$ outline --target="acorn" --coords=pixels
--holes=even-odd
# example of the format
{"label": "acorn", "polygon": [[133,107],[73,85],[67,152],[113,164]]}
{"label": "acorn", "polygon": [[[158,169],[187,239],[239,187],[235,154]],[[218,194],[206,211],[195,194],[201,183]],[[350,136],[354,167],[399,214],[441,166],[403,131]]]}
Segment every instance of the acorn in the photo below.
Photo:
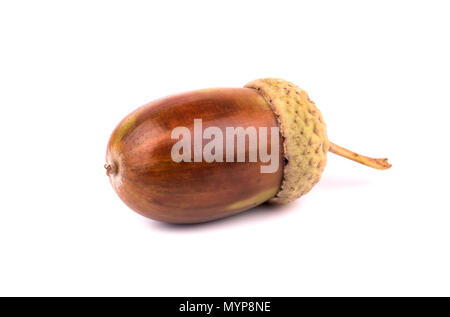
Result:
{"label": "acorn", "polygon": [[120,122],[112,133],[107,148],[105,169],[113,188],[126,205],[143,216],[160,221],[172,223],[197,223],[210,221],[235,214],[266,202],[281,204],[289,203],[307,193],[320,179],[327,161],[327,153],[331,152],[376,169],[387,169],[391,166],[386,159],[376,159],[363,156],[329,142],[325,124],[321,113],[305,91],[293,84],[282,79],[266,78],[250,82],[243,88],[220,88],[199,90],[166,97],[149,103],[133,111]]}

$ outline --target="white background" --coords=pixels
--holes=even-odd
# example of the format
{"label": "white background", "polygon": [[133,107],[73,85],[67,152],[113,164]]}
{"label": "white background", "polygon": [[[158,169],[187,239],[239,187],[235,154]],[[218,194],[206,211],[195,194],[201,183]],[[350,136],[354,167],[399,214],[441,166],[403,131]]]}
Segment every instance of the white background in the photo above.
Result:
{"label": "white background", "polygon": [[[0,265],[0,295],[88,295],[209,296],[423,295],[450,295],[450,223],[448,146],[450,95],[450,7],[446,1],[201,1],[2,1],[0,8],[0,127],[1,138]],[[283,207],[261,207],[227,219],[203,225],[173,226],[146,219],[129,210],[112,190],[103,168],[107,139],[118,121],[141,104],[173,93],[211,87],[239,87],[259,77],[282,77],[306,89],[324,115],[331,141],[366,155],[389,158],[394,167],[387,171],[376,171],[331,154],[321,181],[307,196]]]}

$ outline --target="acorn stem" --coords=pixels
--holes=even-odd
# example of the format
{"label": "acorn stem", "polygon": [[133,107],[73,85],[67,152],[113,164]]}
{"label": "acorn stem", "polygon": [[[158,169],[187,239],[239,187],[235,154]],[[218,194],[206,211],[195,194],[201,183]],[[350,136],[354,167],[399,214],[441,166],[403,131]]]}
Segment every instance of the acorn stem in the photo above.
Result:
{"label": "acorn stem", "polygon": [[353,152],[349,150],[330,142],[329,151],[333,153],[343,157],[373,168],[382,170],[389,169],[392,165],[389,163],[387,158],[372,158],[362,155]]}

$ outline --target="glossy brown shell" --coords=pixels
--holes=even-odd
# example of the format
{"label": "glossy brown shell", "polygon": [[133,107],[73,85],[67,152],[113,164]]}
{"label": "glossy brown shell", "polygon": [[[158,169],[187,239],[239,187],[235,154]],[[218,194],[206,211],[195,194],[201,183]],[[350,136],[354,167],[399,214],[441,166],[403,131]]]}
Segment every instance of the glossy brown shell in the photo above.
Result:
{"label": "glossy brown shell", "polygon": [[268,163],[254,162],[213,162],[174,162],[171,157],[171,148],[178,140],[171,138],[171,133],[174,128],[181,126],[189,128],[192,135],[194,119],[202,119],[203,129],[212,126],[218,127],[225,133],[225,127],[269,127],[277,127],[278,123],[270,107],[262,96],[252,89],[244,88],[221,88],[195,91],[163,98],[138,108],[121,121],[112,134],[108,144],[106,161],[111,184],[121,199],[132,209],[145,216],[156,220],[174,223],[192,223],[209,221],[231,215],[263,203],[274,196],[279,190],[283,175],[283,158],[281,137],[279,135],[279,169],[274,173],[260,173],[260,167]]}

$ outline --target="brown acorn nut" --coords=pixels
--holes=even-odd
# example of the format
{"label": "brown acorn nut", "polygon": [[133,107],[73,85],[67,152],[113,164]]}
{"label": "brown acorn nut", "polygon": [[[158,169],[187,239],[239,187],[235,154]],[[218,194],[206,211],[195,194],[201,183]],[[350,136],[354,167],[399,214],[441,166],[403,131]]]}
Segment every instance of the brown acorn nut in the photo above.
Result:
{"label": "brown acorn nut", "polygon": [[[308,192],[319,180],[326,163],[327,153],[329,151],[374,168],[385,169],[391,167],[386,159],[373,159],[352,152],[329,142],[321,113],[303,90],[289,82],[279,79],[265,78],[248,83],[245,88],[223,88],[199,90],[163,98],[142,106],[125,117],[114,130],[108,143],[105,167],[112,186],[119,196],[129,207],[142,215],[156,220],[173,223],[196,223],[209,221],[232,215],[265,202],[287,203]],[[278,168],[271,172],[262,173],[262,167],[268,165],[267,161],[249,159],[256,148],[250,146],[250,135],[246,136],[243,150],[238,147],[239,141],[235,142],[231,157],[227,157],[226,141],[223,140],[223,159],[210,162],[195,156],[200,145],[200,155],[211,139],[203,138],[192,141],[189,146],[191,153],[184,153],[184,147],[181,154],[192,154],[192,159],[176,162],[172,155],[174,145],[180,140],[172,136],[175,128],[184,127],[194,136],[199,132],[194,121],[201,119],[201,134],[209,128],[220,129],[225,139],[229,127],[251,128],[260,133],[257,140],[261,139],[261,128],[267,131],[267,153],[273,154],[272,159]],[[245,161],[238,159],[239,151],[245,151]]]}

